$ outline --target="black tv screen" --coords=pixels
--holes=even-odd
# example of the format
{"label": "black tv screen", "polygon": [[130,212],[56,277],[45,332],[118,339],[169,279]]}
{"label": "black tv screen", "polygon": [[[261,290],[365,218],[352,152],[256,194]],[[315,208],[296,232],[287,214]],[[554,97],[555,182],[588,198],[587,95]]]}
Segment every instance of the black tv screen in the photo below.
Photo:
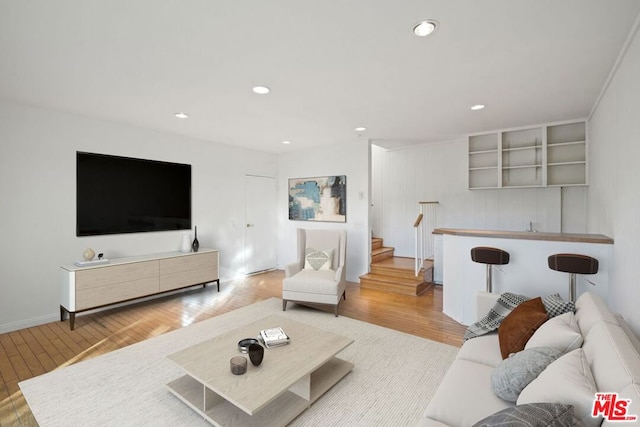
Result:
{"label": "black tv screen", "polygon": [[76,235],[80,236],[191,229],[191,165],[83,152],[77,152],[76,201],[77,213]]}

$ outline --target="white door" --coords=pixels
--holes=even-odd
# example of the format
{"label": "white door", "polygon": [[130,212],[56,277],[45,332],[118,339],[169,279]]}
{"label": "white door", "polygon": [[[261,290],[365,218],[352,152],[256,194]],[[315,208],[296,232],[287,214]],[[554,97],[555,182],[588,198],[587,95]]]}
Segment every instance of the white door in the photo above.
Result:
{"label": "white door", "polygon": [[246,175],[246,198],[244,251],[245,273],[252,273],[277,268],[277,207],[276,182],[275,178],[262,176]]}

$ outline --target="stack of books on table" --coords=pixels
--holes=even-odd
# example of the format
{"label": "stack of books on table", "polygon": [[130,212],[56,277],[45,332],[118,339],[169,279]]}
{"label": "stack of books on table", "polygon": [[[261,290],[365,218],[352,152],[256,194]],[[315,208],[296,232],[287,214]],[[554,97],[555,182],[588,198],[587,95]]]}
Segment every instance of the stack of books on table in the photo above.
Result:
{"label": "stack of books on table", "polygon": [[266,347],[269,348],[285,345],[289,344],[290,338],[286,334],[282,328],[277,327],[275,328],[271,328],[260,331],[260,336]]}

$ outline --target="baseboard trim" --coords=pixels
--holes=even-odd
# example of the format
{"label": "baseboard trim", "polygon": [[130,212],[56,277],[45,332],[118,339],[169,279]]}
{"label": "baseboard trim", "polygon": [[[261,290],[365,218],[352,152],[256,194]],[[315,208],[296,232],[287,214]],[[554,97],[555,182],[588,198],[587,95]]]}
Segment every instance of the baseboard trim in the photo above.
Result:
{"label": "baseboard trim", "polygon": [[57,321],[59,321],[59,311],[57,311],[52,313],[37,317],[18,321],[0,325],[0,334],[14,331]]}
{"label": "baseboard trim", "polygon": [[[8,323],[0,325],[0,334],[11,332],[18,330],[53,322],[60,321],[60,311],[53,312],[54,313]],[[179,289],[161,294],[152,295],[129,301],[118,303],[103,307],[90,310],[76,314],[79,316],[130,305],[168,296],[190,291],[194,288],[202,285],[195,285],[190,287]],[[221,279],[221,284],[230,281]],[[210,287],[212,282],[206,284]],[[68,324],[68,319],[66,321]]]}

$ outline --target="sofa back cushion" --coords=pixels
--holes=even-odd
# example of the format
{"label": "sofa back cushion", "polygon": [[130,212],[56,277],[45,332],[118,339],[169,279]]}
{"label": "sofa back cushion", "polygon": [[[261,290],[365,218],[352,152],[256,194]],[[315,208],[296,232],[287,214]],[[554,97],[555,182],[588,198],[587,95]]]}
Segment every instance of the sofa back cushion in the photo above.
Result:
{"label": "sofa back cushion", "polygon": [[621,327],[607,322],[599,322],[593,326],[584,338],[583,350],[591,368],[599,392],[619,392],[632,383],[640,383],[640,355],[636,350],[630,339]]}
{"label": "sofa back cushion", "polygon": [[636,423],[615,421],[610,421],[605,418],[601,426],[618,427],[636,425],[640,419],[640,385],[632,384],[623,389],[620,393],[618,399],[622,398],[632,400],[627,405],[627,416],[636,416]]}
{"label": "sofa back cushion", "polygon": [[578,298],[575,304],[576,308],[575,314],[578,325],[583,336],[586,336],[594,325],[600,321],[603,321],[617,325],[618,323],[615,315],[610,311],[602,298],[597,295],[590,292],[585,292]]}
{"label": "sofa back cushion", "polygon": [[307,229],[305,232],[306,236],[304,249],[310,248],[318,250],[323,250],[327,251],[332,250],[332,269],[337,269],[340,265],[341,236],[342,232],[339,230],[333,230]]}

